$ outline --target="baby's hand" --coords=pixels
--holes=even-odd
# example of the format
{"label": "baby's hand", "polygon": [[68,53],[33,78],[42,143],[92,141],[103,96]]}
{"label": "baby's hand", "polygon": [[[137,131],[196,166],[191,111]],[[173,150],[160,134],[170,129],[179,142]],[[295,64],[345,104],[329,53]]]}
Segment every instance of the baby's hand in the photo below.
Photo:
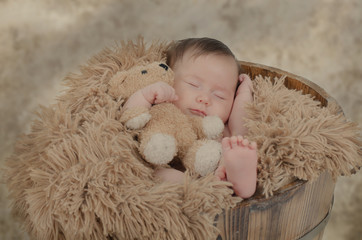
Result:
{"label": "baby's hand", "polygon": [[240,85],[237,90],[236,95],[237,97],[240,94],[246,95],[250,95],[251,96],[253,91],[253,87],[252,82],[250,78],[247,74],[240,74],[239,77]]}
{"label": "baby's hand", "polygon": [[157,104],[165,102],[172,102],[177,100],[178,98],[173,87],[168,84],[164,82],[157,82],[146,87],[141,90],[141,91],[146,100],[151,104]]}

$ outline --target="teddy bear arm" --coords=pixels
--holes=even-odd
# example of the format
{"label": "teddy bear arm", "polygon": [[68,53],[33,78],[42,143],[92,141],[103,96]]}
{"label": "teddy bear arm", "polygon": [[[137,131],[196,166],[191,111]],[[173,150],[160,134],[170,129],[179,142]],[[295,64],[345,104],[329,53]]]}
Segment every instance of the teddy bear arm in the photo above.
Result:
{"label": "teddy bear arm", "polygon": [[144,127],[149,121],[151,118],[151,116],[147,107],[140,107],[128,108],[124,110],[120,119],[121,123],[122,123],[129,129],[140,129]]}

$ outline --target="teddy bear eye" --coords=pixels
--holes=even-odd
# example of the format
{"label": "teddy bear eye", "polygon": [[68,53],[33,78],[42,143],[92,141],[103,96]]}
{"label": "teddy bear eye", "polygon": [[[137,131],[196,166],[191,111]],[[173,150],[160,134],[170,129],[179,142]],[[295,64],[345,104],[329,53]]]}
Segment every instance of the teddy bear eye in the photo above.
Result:
{"label": "teddy bear eye", "polygon": [[168,70],[168,66],[162,63],[158,65],[163,68],[167,71]]}
{"label": "teddy bear eye", "polygon": [[147,70],[143,70],[142,69],[141,74],[147,74]]}

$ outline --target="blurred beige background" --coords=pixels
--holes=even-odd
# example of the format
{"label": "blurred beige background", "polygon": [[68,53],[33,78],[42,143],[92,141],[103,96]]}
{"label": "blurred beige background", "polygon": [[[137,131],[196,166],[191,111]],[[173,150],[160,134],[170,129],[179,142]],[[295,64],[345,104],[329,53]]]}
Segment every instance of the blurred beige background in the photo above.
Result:
{"label": "blurred beige background", "polygon": [[[238,59],[273,66],[307,78],[321,86],[341,104],[348,118],[362,125],[362,0],[241,0],[237,1],[207,0],[163,1],[103,0],[65,0],[61,1],[49,0],[22,1],[18,0],[0,0],[0,166],[11,153],[17,135],[28,131],[33,115],[39,104],[49,104],[62,89],[61,80],[69,72],[74,71],[90,57],[106,46],[110,46],[120,40],[136,39],[138,35],[143,35],[146,40],[169,40],[197,36],[207,36],[216,38],[226,43],[235,53]],[[352,177],[339,179],[335,193],[335,203],[330,221],[326,229],[324,239],[332,240],[343,239],[349,240],[362,239],[362,172]],[[27,235],[20,231],[10,214],[5,186],[0,184],[0,239],[27,239]]]}

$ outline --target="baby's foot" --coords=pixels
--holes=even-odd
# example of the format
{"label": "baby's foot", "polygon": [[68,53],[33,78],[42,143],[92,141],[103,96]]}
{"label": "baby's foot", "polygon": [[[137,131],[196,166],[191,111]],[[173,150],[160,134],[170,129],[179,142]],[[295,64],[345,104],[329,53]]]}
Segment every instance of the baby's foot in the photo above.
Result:
{"label": "baby's foot", "polygon": [[225,166],[226,174],[227,181],[231,182],[233,185],[234,192],[239,196],[243,198],[247,198],[253,195],[255,191],[256,187],[257,167],[257,147],[255,142],[250,142],[246,139],[240,136],[235,136],[228,138],[230,137],[223,138],[222,142],[223,156],[223,165]]}

